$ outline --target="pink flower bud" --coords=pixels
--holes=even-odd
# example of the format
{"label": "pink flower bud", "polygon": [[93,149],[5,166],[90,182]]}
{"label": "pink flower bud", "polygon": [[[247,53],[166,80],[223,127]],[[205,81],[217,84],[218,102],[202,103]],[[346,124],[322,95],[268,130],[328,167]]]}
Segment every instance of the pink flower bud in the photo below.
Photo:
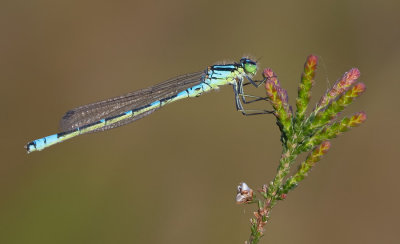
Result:
{"label": "pink flower bud", "polygon": [[362,112],[357,113],[350,118],[349,125],[350,127],[354,127],[359,125],[364,122],[367,118],[367,117],[366,113],[362,111]]}

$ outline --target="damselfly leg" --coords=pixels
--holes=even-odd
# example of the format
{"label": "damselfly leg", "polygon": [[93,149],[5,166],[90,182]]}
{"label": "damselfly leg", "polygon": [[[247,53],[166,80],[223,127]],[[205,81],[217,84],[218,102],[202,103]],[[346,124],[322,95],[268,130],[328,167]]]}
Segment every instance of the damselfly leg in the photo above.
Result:
{"label": "damselfly leg", "polygon": [[[245,86],[251,84],[255,87],[257,88],[261,85],[266,81],[266,77],[262,80],[258,81],[253,81],[250,77],[246,77],[246,78],[249,82],[245,83],[244,84],[243,79],[239,79],[236,84],[236,81],[233,85],[234,94],[235,94],[236,107],[238,111],[242,112],[242,114],[247,116],[252,115],[268,114],[272,114],[273,112],[274,111],[264,110],[258,110],[244,109],[243,104],[248,104],[259,101],[267,101],[269,97],[263,97],[246,94],[244,92],[243,86]],[[246,96],[248,98],[252,98],[252,100],[246,100]]]}
{"label": "damselfly leg", "polygon": [[[266,79],[265,77],[263,80],[256,81],[258,80],[254,81],[249,77],[247,75],[246,79],[250,82],[244,83],[243,80],[239,81],[238,82],[238,93],[241,98],[241,99],[244,104],[248,104],[259,101],[267,101],[268,99],[268,97],[263,97],[246,94],[245,95],[243,87],[251,84],[255,87],[257,88],[263,84],[265,83]],[[246,100],[246,98],[252,98],[252,100]]]}

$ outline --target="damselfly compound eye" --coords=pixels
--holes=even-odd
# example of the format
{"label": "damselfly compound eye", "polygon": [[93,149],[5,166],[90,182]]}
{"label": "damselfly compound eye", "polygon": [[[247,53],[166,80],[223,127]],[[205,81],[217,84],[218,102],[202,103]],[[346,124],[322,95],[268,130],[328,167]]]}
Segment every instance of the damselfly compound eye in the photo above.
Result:
{"label": "damselfly compound eye", "polygon": [[249,74],[253,75],[252,76],[256,74],[257,70],[257,63],[254,61],[250,59],[246,58],[242,58],[241,61],[241,63],[245,72],[245,73]]}

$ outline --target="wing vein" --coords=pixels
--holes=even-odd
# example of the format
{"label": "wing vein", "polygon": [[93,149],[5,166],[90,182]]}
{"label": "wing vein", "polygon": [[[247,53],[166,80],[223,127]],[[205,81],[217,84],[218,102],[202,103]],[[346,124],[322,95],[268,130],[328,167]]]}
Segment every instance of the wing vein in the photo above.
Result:
{"label": "wing vein", "polygon": [[[205,71],[201,71],[175,77],[150,87],[128,93],[124,95],[93,103],[75,108],[66,112],[61,120],[60,125],[62,131],[69,131],[88,124],[110,117],[115,116],[127,111],[142,107],[151,103],[177,94],[180,92],[200,83],[204,80],[205,75]],[[132,122],[149,114],[155,111],[155,108],[144,115],[123,120],[114,125],[110,125],[106,128],[102,128],[94,131],[95,132],[113,128]]]}

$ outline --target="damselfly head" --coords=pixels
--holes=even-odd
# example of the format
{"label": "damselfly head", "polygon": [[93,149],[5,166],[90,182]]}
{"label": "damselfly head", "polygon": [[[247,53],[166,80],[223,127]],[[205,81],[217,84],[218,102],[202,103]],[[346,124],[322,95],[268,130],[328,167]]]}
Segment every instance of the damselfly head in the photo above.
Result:
{"label": "damselfly head", "polygon": [[249,74],[253,76],[256,74],[257,70],[257,63],[254,61],[248,58],[242,58],[240,61],[240,63],[242,66],[246,74]]}

